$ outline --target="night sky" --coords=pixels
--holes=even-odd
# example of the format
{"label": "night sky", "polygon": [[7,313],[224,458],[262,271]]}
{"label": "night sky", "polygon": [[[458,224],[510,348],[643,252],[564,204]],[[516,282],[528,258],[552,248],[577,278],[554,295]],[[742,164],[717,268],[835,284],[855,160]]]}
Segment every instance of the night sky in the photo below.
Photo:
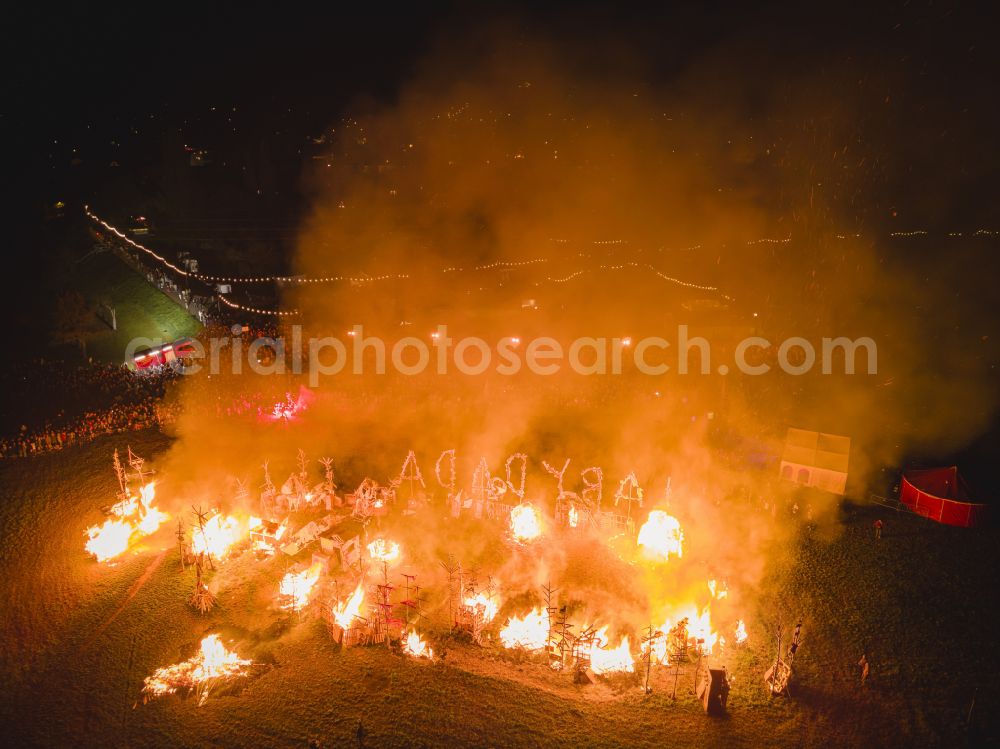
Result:
{"label": "night sky", "polygon": [[[239,131],[232,137],[254,143],[274,132],[301,140],[342,116],[391,102],[432,49],[453,48],[456,69],[476,54],[471,32],[500,28],[508,39],[541,38],[584,77],[632,76],[670,93],[678,79],[700,68],[719,101],[735,100],[752,112],[759,99],[762,116],[776,116],[769,95],[789,78],[812,77],[818,91],[855,100],[865,139],[892,156],[892,174],[871,187],[872,214],[864,218],[896,228],[997,225],[995,169],[1000,108],[994,90],[999,61],[987,5],[932,2],[896,2],[867,7],[812,6],[780,1],[735,9],[713,3],[669,3],[654,11],[642,6],[614,8],[591,3],[521,4],[425,3],[369,8],[332,4],[318,10],[302,7],[148,7],[141,4],[90,6],[67,10],[46,6],[16,8],[4,23],[7,90],[1,107],[13,188],[10,241],[3,250],[8,266],[36,278],[49,272],[56,248],[40,229],[46,210],[55,200],[65,200],[72,211],[98,193],[106,165],[123,155],[140,180],[155,180],[156,160],[177,141],[218,139],[225,112]],[[282,165],[289,189],[269,208],[293,223],[304,206],[296,193],[299,165],[289,160]],[[37,296],[29,283],[5,299],[23,312]],[[864,69],[853,92],[842,74]]]}

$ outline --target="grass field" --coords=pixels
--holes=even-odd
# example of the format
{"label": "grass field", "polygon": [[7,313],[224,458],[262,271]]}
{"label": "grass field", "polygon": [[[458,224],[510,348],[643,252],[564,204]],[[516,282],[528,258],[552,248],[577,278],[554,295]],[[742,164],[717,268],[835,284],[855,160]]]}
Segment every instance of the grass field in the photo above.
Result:
{"label": "grass field", "polygon": [[[260,615],[258,603],[280,574],[249,558],[236,559],[220,592],[220,607],[203,618],[185,605],[193,574],[181,572],[168,528],[163,537],[112,568],[96,564],[83,553],[83,528],[98,520],[114,489],[108,456],[119,443],[109,437],[83,448],[30,460],[0,463],[0,588],[4,613],[0,659],[0,723],[5,746],[304,746],[312,739],[324,746],[354,745],[358,720],[364,724],[367,746],[983,746],[996,734],[998,624],[995,572],[1000,554],[1000,533],[993,529],[970,531],[943,527],[915,517],[889,515],[885,538],[876,545],[871,538],[872,509],[843,510],[840,527],[820,538],[805,532],[784,563],[768,571],[754,611],[748,611],[749,646],[722,659],[734,677],[727,718],[707,718],[692,693],[694,666],[681,670],[676,703],[670,699],[673,673],[655,672],[651,696],[632,683],[601,683],[584,687],[536,662],[450,640],[431,629],[435,647],[447,656],[433,663],[417,662],[383,649],[339,650],[316,618],[272,611]],[[204,706],[172,696],[145,704],[138,700],[142,679],[158,667],[186,658],[207,631],[220,631],[242,655],[261,664],[252,675],[210,695]],[[772,627],[780,618],[789,626],[802,616],[803,640],[796,663],[792,699],[767,697],[761,676],[773,657]],[[128,436],[134,450],[151,458],[169,446],[166,437],[149,432]],[[869,685],[859,687],[856,661],[867,650],[873,666]],[[966,735],[966,717],[974,695],[976,739]],[[165,555],[140,588],[135,585],[165,548]]]}
{"label": "grass field", "polygon": [[77,264],[73,284],[93,303],[107,301],[116,308],[118,329],[114,332],[105,323],[95,324],[93,332],[87,337],[87,353],[96,359],[109,362],[122,362],[127,342],[137,337],[162,339],[166,342],[196,333],[201,324],[176,303],[109,251],[89,255]]}

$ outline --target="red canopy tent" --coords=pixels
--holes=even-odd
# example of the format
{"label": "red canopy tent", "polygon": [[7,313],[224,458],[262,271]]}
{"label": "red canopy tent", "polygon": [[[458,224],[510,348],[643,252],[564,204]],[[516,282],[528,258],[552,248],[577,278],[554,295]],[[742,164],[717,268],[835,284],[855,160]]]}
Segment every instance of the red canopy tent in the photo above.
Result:
{"label": "red canopy tent", "polygon": [[916,513],[945,524],[964,527],[972,527],[985,523],[987,512],[987,505],[973,502],[967,485],[955,466],[944,468],[920,469],[904,471],[902,480],[900,498],[903,503]]}

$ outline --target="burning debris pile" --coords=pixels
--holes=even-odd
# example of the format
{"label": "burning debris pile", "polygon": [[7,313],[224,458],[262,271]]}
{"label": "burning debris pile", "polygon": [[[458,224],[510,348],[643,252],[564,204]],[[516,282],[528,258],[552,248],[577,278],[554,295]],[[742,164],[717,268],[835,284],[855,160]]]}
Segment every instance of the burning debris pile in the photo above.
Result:
{"label": "burning debris pile", "polygon": [[174,665],[158,669],[150,676],[145,679],[142,693],[144,701],[170,694],[181,693],[193,693],[198,695],[198,706],[203,705],[213,684],[244,675],[248,667],[252,665],[251,660],[241,658],[235,653],[228,650],[222,642],[219,636],[212,634],[202,640],[199,651],[190,659]]}

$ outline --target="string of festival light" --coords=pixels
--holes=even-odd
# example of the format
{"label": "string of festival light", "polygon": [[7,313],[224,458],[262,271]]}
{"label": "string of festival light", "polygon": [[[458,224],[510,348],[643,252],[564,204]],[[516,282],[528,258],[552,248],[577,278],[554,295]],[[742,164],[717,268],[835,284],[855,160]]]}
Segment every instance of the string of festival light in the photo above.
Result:
{"label": "string of festival light", "polygon": [[[385,274],[378,276],[326,276],[318,277],[296,276],[219,276],[188,271],[175,265],[154,251],[135,241],[85,207],[85,211],[89,217],[130,245],[146,253],[167,267],[184,276],[206,282],[222,284],[249,283],[285,283],[308,284],[338,282],[362,283],[409,279],[409,274]],[[597,270],[620,270],[626,267],[649,270],[663,280],[682,286],[699,290],[716,291],[717,287],[686,282],[667,275],[648,264],[629,263],[619,266],[601,265]],[[548,258],[534,258],[518,261],[497,261],[472,267],[472,271],[505,270],[549,263]],[[547,281],[563,282],[592,271],[583,268],[559,280],[548,276]],[[260,313],[269,313],[255,308],[237,304],[226,299],[225,303],[234,308]],[[616,245],[627,244],[629,240],[620,239],[616,240],[595,240],[594,244],[605,245],[612,244]],[[464,272],[464,268],[454,266],[441,269],[442,273]],[[560,242],[569,240],[552,240]]]}
{"label": "string of festival light", "polygon": [[272,310],[247,306],[231,301],[224,295],[220,293],[216,296],[221,302],[230,308],[246,312],[263,315],[281,317],[289,317],[299,315],[299,310]]}
{"label": "string of festival light", "polygon": [[[95,214],[85,205],[85,213],[91,219],[127,244],[153,258],[163,266],[185,277],[213,284],[242,284],[262,283],[311,284],[346,282],[357,284],[409,279],[411,275],[402,273],[393,274],[349,276],[338,275],[328,276],[222,276],[193,272],[178,266],[153,250],[136,241]],[[559,277],[547,276],[545,282],[562,284],[594,271],[646,270],[663,280],[682,287],[702,291],[719,292],[725,299],[731,299],[714,286],[686,281],[667,275],[649,263],[626,262],[614,265],[605,264],[593,269],[580,269]],[[283,317],[299,315],[299,310],[270,310],[233,302],[220,292],[216,297],[225,305],[233,309],[256,314]],[[471,271],[505,270],[549,263],[549,258],[534,258],[517,261],[497,261],[472,267]],[[1000,236],[1000,231],[981,228],[968,233],[948,232],[948,237],[987,237]],[[922,229],[890,232],[888,237],[900,239],[930,236],[930,232]],[[746,241],[746,245],[771,244],[787,244],[793,242],[790,236],[781,239],[765,237]],[[589,244],[602,246],[630,244],[628,239],[591,240]],[[465,272],[464,267],[452,266],[440,269],[443,274]],[[861,233],[847,234],[835,234],[835,238],[843,240],[861,238]],[[550,243],[567,244],[572,241],[564,238],[549,238]],[[700,243],[677,251],[690,251],[702,248]],[[656,252],[663,252],[665,248],[659,247]]]}

